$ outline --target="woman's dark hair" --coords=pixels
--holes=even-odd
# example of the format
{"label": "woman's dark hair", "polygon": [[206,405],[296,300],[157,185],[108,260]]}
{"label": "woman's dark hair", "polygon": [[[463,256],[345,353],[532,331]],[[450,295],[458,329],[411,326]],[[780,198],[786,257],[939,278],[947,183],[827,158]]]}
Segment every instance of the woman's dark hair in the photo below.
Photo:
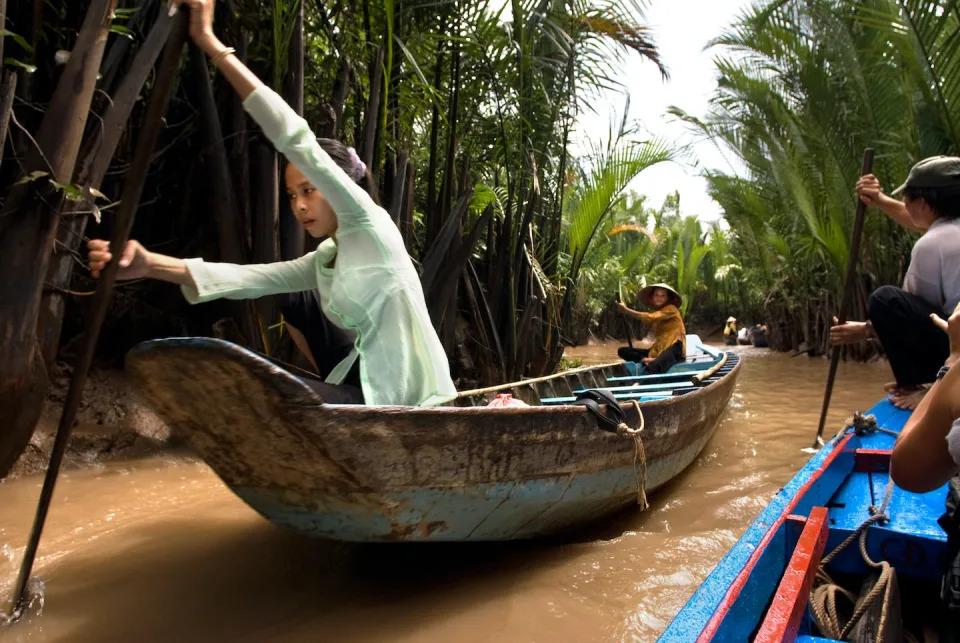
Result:
{"label": "woman's dark hair", "polygon": [[380,204],[374,179],[370,170],[353,149],[334,139],[317,137],[317,141],[320,146],[342,170],[359,185],[366,190],[376,204]]}
{"label": "woman's dark hair", "polygon": [[923,199],[938,217],[949,219],[955,219],[960,217],[960,188],[928,188],[906,187],[903,191],[904,197],[909,200]]}

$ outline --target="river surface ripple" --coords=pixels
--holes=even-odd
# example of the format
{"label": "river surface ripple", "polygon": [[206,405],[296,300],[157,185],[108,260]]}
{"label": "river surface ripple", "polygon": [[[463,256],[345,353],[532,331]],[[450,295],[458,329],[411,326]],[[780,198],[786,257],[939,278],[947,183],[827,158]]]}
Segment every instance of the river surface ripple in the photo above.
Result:
{"label": "river surface ripple", "polygon": [[[11,627],[0,627],[0,641],[378,641],[653,641],[739,535],[773,495],[809,457],[800,450],[810,445],[815,432],[828,362],[743,347],[743,366],[736,391],[713,439],[690,469],[653,497],[649,512],[631,510],[563,539],[528,543],[409,545],[357,545],[308,540],[267,523],[231,494],[206,466],[171,455],[62,473],[35,569],[45,584],[43,609]],[[6,609],[39,492],[39,476],[0,483],[0,610]],[[852,410],[868,408],[879,396],[890,371],[882,363],[841,364],[827,433],[834,433]],[[615,358],[615,344],[575,348],[567,353],[588,363]]]}

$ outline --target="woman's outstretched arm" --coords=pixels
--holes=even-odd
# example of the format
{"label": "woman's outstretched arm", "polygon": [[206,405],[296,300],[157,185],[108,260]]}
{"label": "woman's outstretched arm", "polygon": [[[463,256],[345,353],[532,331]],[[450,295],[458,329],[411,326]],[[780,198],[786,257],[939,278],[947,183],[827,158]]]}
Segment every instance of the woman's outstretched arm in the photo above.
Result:
{"label": "woman's outstretched arm", "polygon": [[[137,240],[129,240],[120,257],[117,278],[123,280],[142,278],[151,278],[195,288],[195,284],[184,260],[148,251]],[[108,241],[100,239],[92,239],[87,243],[89,252],[88,259],[90,272],[94,278],[98,278],[100,273],[112,257]]]}
{"label": "woman's outstretched arm", "polygon": [[215,0],[172,0],[170,4],[171,12],[184,5],[190,8],[190,20],[189,33],[195,44],[209,56],[211,60],[239,95],[241,99],[246,99],[254,90],[263,85],[262,81],[232,53],[232,48],[228,47],[218,39],[213,30],[214,8]]}

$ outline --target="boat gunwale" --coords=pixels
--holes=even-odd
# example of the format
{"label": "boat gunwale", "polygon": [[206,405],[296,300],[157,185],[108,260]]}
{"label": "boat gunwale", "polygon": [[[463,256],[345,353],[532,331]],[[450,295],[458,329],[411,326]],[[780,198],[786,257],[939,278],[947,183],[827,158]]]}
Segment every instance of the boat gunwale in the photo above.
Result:
{"label": "boat gunwale", "polygon": [[[426,407],[391,405],[368,405],[319,403],[314,405],[305,404],[302,408],[307,409],[328,410],[334,413],[360,417],[369,414],[385,414],[446,415],[516,415],[560,414],[580,415],[586,411],[585,406],[573,404],[551,405],[534,405],[510,407],[470,406],[434,406]],[[712,392],[717,386],[736,376],[742,364],[742,360],[738,360],[729,371],[721,376],[718,380],[697,386],[694,390],[678,395],[656,400],[637,401],[641,408],[653,408],[666,407],[683,402],[689,402]],[[634,402],[626,399],[621,406],[632,407]]]}
{"label": "boat gunwale", "polygon": [[[841,456],[856,434],[851,431],[841,437],[833,446],[831,451],[820,464],[795,491],[780,513],[767,528],[760,541],[753,548],[751,554],[738,573],[729,583],[726,591],[718,602],[710,618],[697,636],[697,643],[712,641],[749,580],[773,539],[786,522],[788,517],[804,498],[806,494],[832,466],[835,460]],[[763,518],[762,512],[747,529]],[[722,564],[723,558],[714,569]],[[732,547],[727,554],[734,552]],[[741,542],[743,535],[737,544]]]}

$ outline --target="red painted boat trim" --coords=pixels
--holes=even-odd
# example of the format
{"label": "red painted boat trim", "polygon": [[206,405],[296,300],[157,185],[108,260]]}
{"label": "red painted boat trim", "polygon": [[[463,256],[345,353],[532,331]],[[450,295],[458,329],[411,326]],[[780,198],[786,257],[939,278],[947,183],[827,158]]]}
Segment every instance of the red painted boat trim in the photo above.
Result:
{"label": "red painted boat trim", "polygon": [[798,634],[800,623],[809,600],[809,596],[826,543],[828,532],[827,524],[828,510],[824,507],[814,507],[811,511],[779,585],[775,593],[773,601],[755,638],[755,642],[768,643],[794,641]]}
{"label": "red painted boat trim", "polygon": [[821,465],[797,491],[793,499],[784,509],[780,516],[769,528],[741,571],[731,585],[718,608],[706,625],[696,641],[701,642],[708,642],[714,637],[727,614],[735,602],[757,564],[776,532],[809,489],[839,456],[855,434],[851,432],[837,444],[832,452]]}
{"label": "red painted boat trim", "polygon": [[854,471],[859,472],[888,472],[889,469],[892,450],[888,449],[855,449],[855,458]]}

